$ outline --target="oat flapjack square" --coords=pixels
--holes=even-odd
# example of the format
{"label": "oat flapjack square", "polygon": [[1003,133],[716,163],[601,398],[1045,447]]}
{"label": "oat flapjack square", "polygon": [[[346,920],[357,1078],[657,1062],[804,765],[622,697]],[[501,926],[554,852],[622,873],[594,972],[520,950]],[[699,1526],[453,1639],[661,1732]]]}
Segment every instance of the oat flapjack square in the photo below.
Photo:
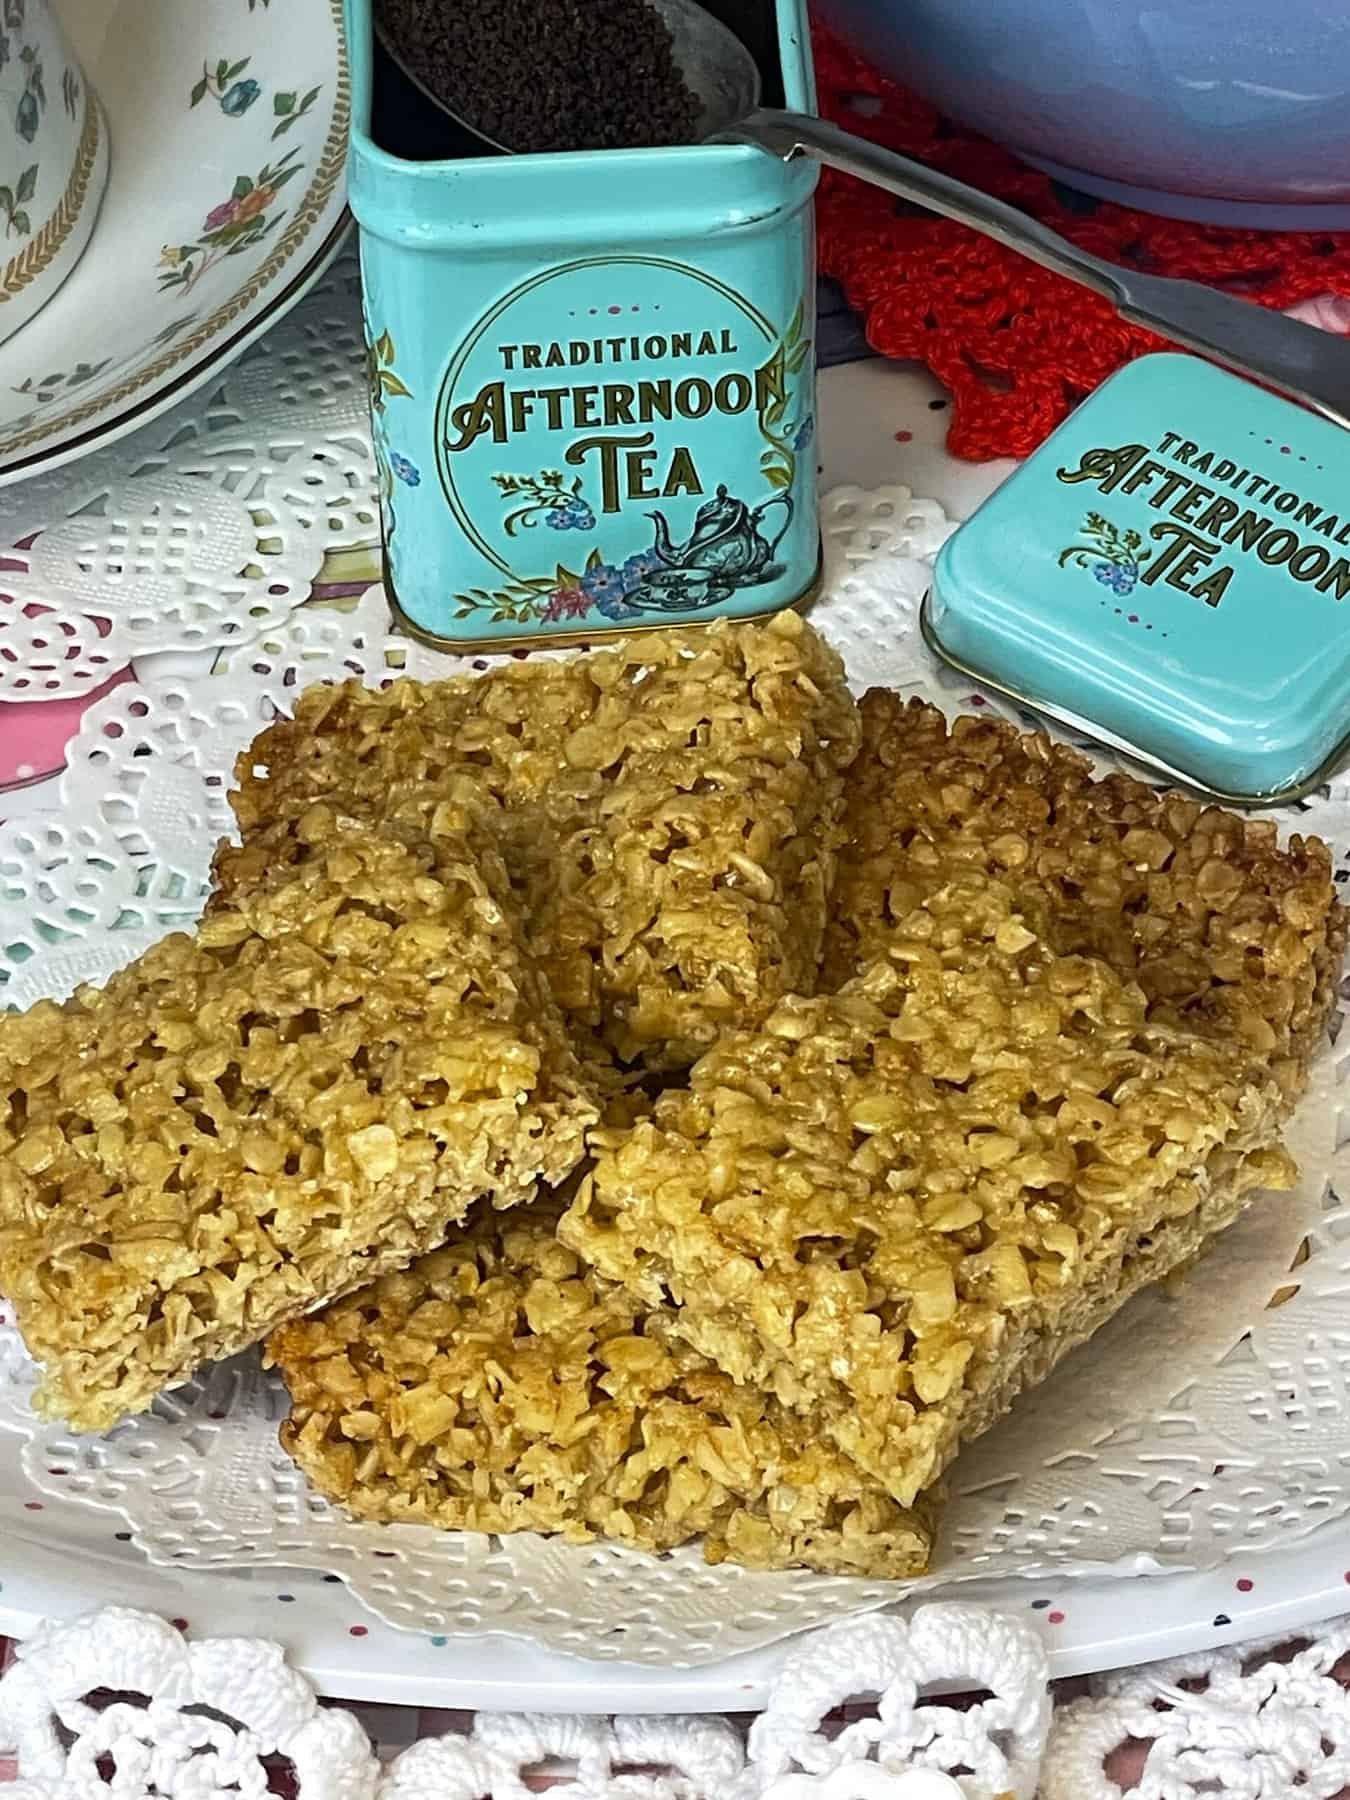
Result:
{"label": "oat flapjack square", "polygon": [[832,1441],[906,1507],[932,1486],[961,1441],[990,1424],[1020,1390],[1108,1317],[1135,1287],[1193,1256],[1259,1186],[1288,1186],[1292,1170],[1277,1141],[1285,1101],[1276,1082],[1255,1072],[1244,1048],[1150,1016],[1145,992],[1099,959],[1059,954],[1034,927],[1010,884],[974,873],[946,884],[891,922],[884,952],[836,995],[784,1000],[758,1031],[729,1033],[692,1069],[687,1091],[663,1094],[649,1119],[610,1137],[559,1226],[563,1242],[649,1305],[676,1305],[672,1328],[737,1381],[764,1388],[792,1408],[818,1409]]}
{"label": "oat flapjack square", "polygon": [[596,1117],[557,1015],[521,955],[513,926],[466,846],[433,859],[365,833],[332,838],[303,866],[282,870],[203,922],[196,937],[169,937],[97,989],[0,1019],[0,1285],[42,1373],[38,1409],[79,1429],[103,1430],[212,1358],[242,1350],[283,1321],[430,1250],[482,1195],[504,1208],[565,1177],[581,1159],[585,1127]]}
{"label": "oat flapjack square", "polygon": [[923,1514],[900,1507],[827,1440],[817,1424],[752,1388],[737,1385],[670,1332],[670,1308],[649,1311],[625,1289],[603,1281],[556,1238],[557,1207],[544,1204],[501,1215],[480,1210],[451,1244],[395,1274],[273,1334],[267,1352],[283,1373],[293,1401],[281,1440],[314,1487],[358,1518],[492,1532],[535,1530],[662,1551],[701,1536],[706,1557],[761,1568],[805,1566],[829,1572],[897,1577],[918,1573],[926,1563],[929,1533]]}
{"label": "oat flapjack square", "polygon": [[942,884],[971,870],[1003,877],[1058,950],[1096,955],[1143,986],[1153,1019],[1171,1020],[1203,1032],[1236,1032],[1249,1044],[1254,1062],[1274,1071],[1292,1102],[1301,1093],[1311,1058],[1324,1039],[1346,942],[1346,913],[1335,896],[1329,851],[1319,839],[1295,835],[1281,848],[1274,825],[1154,789],[1119,772],[1097,781],[1086,758],[1038,733],[1023,733],[994,717],[963,715],[949,724],[937,708],[878,689],[862,701],[863,747],[849,774],[845,831],[827,941],[825,987],[841,986],[884,946],[894,921]]}
{"label": "oat flapjack square", "polygon": [[294,720],[272,726],[240,760],[234,804],[243,844],[220,849],[215,874],[225,899],[280,860],[303,855],[303,821],[314,806],[436,842],[442,828],[457,837],[471,812],[494,837],[524,912],[530,948],[575,1030],[598,1034],[615,1056],[655,1067],[684,1067],[727,1026],[757,1022],[782,995],[815,989],[843,800],[843,772],[858,748],[857,713],[836,654],[792,613],[765,623],[654,633],[586,656],[519,660],[475,678],[432,684],[401,681],[380,693],[354,685],[303,694]]}

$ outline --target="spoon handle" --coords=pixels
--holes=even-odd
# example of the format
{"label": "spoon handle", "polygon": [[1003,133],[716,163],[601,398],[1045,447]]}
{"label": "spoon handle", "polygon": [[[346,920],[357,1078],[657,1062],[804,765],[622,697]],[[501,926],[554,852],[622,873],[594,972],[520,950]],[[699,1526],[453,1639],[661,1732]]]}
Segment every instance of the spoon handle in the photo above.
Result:
{"label": "spoon handle", "polygon": [[1350,427],[1350,342],[1274,311],[1193,282],[1143,274],[1107,262],[1083,250],[1022,211],[946,175],[811,116],[765,110],[752,113],[723,134],[727,138],[752,143],[786,160],[801,153],[965,225],[1107,298],[1127,320],[1210,357],[1309,406],[1343,427]]}

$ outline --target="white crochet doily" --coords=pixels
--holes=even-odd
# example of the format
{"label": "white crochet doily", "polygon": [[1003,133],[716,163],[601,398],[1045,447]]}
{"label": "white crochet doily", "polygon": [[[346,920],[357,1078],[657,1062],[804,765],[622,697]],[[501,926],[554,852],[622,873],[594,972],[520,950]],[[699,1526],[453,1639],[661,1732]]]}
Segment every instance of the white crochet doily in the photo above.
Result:
{"label": "white crochet doily", "polygon": [[[1032,1800],[1051,1714],[1044,1653],[1028,1628],[974,1607],[932,1605],[908,1623],[878,1618],[828,1628],[788,1658],[765,1709],[746,1732],[725,1718],[479,1714],[455,1732],[421,1739],[381,1769],[366,1729],[350,1711],[319,1707],[312,1689],[288,1664],[275,1641],[216,1637],[190,1643],[175,1626],[152,1614],[116,1607],[37,1631],[0,1682],[0,1751],[16,1753],[21,1777],[12,1800],[94,1800],[107,1792],[141,1800],[262,1800],[272,1775],[287,1776],[298,1800],[522,1800],[543,1786],[563,1800]],[[872,1696],[846,1719],[836,1709],[853,1695]],[[954,1689],[976,1694],[973,1705],[942,1700]],[[100,1771],[116,1771],[105,1789]]]}
{"label": "white crochet doily", "polygon": [[97,1800],[110,1792],[141,1800],[261,1800],[279,1777],[297,1800],[520,1800],[544,1790],[561,1800],[1048,1800],[1202,1800],[1337,1800],[1350,1780],[1350,1696],[1335,1673],[1350,1650],[1350,1627],[1182,1658],[1096,1679],[1053,1711],[1044,1650],[1027,1625],[975,1607],[937,1604],[920,1607],[910,1622],[878,1615],[825,1628],[790,1652],[754,1722],[707,1716],[413,1715],[411,1744],[394,1755],[384,1743],[389,1709],[322,1708],[276,1643],[254,1637],[188,1640],[177,1626],[120,1606],[36,1631],[0,1683],[0,1753],[18,1758],[13,1800]]}
{"label": "white crochet doily", "polygon": [[[972,1579],[1024,1606],[1018,1578],[1040,1570],[1059,1594],[1078,1576],[1218,1568],[1299,1542],[1350,1510],[1350,1341],[1343,1326],[1350,1220],[1340,1198],[1347,1037],[1324,1057],[1294,1134],[1305,1176],[1297,1191],[1254,1209],[1190,1278],[1183,1301],[1145,1295],[960,1462],[932,1586]],[[250,1356],[211,1372],[103,1439],[83,1440],[35,1422],[28,1405],[31,1372],[11,1324],[0,1324],[0,1431],[14,1436],[0,1460],[0,1507],[48,1511],[19,1525],[49,1534],[84,1508],[101,1508],[149,1561],[185,1580],[225,1569],[309,1569],[338,1577],[382,1619],[444,1639],[491,1630],[527,1638],[550,1652],[664,1668],[705,1666],[849,1611],[881,1607],[897,1594],[887,1584],[705,1567],[694,1548],[657,1559],[611,1547],[355,1526],[308,1491],[275,1442],[281,1391]],[[87,708],[50,805],[0,826],[0,983],[13,1006],[99,978],[199,911],[214,841],[232,828],[227,797],[235,755],[309,682],[486,667],[489,660],[443,657],[392,636],[382,593],[340,606],[311,604],[226,636],[212,656],[176,648],[135,660],[135,674]],[[0,496],[0,538],[38,536],[28,579],[50,557],[101,561],[115,596],[133,546],[159,570],[171,600],[164,617],[241,621],[220,598],[221,584],[253,579],[269,594],[288,559],[316,541],[347,546],[368,537],[375,514],[348,266],[341,265],[323,290],[206,396],[99,459]],[[939,506],[898,488],[834,490],[823,505],[828,577],[813,618],[844,653],[856,687],[882,682],[958,706],[1000,704],[934,667],[915,624],[932,556],[952,527]],[[1342,781],[1282,819],[1323,833],[1336,846],[1340,877],[1350,858],[1350,782]],[[225,579],[215,538],[195,523],[217,505],[237,529]],[[165,537],[146,523],[179,518]],[[90,582],[86,611],[104,606]]]}
{"label": "white crochet doily", "polygon": [[1292,1640],[1287,1637],[1183,1657],[1092,1678],[1087,1694],[1056,1712],[1044,1760],[1038,1800],[1121,1800],[1127,1787],[1132,1800],[1338,1800],[1350,1786],[1350,1697],[1343,1682],[1350,1649],[1350,1625],[1340,1623]]}

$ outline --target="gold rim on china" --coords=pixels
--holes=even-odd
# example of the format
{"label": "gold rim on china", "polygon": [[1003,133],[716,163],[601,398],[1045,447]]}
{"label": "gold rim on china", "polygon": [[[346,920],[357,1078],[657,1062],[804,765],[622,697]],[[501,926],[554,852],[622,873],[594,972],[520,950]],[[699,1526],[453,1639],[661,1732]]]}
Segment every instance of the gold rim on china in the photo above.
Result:
{"label": "gold rim on china", "polygon": [[6,265],[0,278],[0,305],[7,302],[22,292],[56,257],[83,211],[99,145],[100,129],[99,108],[92,95],[86,90],[85,116],[75,162],[66,188],[58,205],[39,231]]}
{"label": "gold rim on china", "polygon": [[[332,118],[313,180],[272,252],[245,285],[228,298],[208,319],[150,364],[75,408],[0,440],[0,462],[10,474],[16,465],[8,461],[15,452],[43,443],[59,433],[114,408],[205,347],[254,302],[302,244],[322,214],[345,167],[350,101],[350,78],[342,25],[341,0],[329,0],[338,44],[337,82]],[[339,224],[345,232],[347,221],[345,211]]]}

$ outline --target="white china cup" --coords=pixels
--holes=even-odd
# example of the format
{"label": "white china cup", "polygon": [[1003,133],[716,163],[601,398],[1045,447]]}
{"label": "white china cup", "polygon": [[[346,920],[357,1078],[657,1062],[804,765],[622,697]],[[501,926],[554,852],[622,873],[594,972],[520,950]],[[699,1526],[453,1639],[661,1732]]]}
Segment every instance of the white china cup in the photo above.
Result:
{"label": "white china cup", "polygon": [[107,181],[109,153],[107,121],[49,0],[0,0],[0,343],[9,338],[53,296],[76,265],[90,238]]}

